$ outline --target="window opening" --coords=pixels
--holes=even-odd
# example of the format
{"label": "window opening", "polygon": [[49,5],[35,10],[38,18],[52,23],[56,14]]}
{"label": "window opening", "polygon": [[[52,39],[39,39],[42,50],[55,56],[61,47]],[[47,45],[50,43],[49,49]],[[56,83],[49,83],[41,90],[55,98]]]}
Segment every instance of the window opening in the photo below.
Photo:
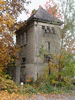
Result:
{"label": "window opening", "polygon": [[26,63],[26,59],[27,58],[23,57],[21,63],[21,65],[24,65]]}
{"label": "window opening", "polygon": [[53,26],[52,29],[53,34],[55,34],[55,31]]}
{"label": "window opening", "polygon": [[42,29],[45,29],[45,26],[42,26]]}
{"label": "window opening", "polygon": [[45,29],[45,33],[47,33],[47,29]]}
{"label": "window opening", "polygon": [[22,59],[22,62],[26,62],[26,58],[24,56]]}
{"label": "window opening", "polygon": [[27,43],[27,34],[28,33],[24,32],[24,44]]}
{"label": "window opening", "polygon": [[50,28],[51,27],[47,26],[47,30],[50,30]]}
{"label": "window opening", "polygon": [[47,27],[47,31],[48,30],[50,34],[51,32],[50,27],[48,25]]}
{"label": "window opening", "polygon": [[50,53],[50,42],[48,40],[48,50]]}
{"label": "window opening", "polygon": [[23,38],[22,34],[20,35],[21,41],[20,42],[20,46],[22,46],[23,41],[22,37]]}

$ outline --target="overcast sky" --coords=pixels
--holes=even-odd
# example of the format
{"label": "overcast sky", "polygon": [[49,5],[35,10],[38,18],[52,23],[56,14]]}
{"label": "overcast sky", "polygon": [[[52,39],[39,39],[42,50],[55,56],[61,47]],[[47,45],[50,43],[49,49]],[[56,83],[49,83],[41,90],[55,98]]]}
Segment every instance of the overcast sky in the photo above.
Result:
{"label": "overcast sky", "polygon": [[[44,6],[46,3],[46,1],[50,2],[48,1],[50,0],[31,0],[32,4],[31,2],[28,6],[26,5],[25,4],[26,9],[29,9],[30,14],[32,10],[35,9],[37,10],[39,7],[40,4],[44,9],[45,7]],[[30,15],[26,15],[24,11],[20,16],[19,15],[18,21],[22,20],[22,21],[26,20],[29,16]],[[60,5],[60,1],[58,0],[54,0],[55,3]]]}

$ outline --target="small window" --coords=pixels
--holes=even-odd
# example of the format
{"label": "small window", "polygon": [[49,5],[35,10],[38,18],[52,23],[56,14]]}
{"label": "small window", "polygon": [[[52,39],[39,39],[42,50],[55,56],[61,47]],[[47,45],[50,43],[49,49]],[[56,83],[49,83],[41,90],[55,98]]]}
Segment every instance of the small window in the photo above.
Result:
{"label": "small window", "polygon": [[24,56],[21,60],[21,66],[24,66],[25,67],[26,62],[26,58]]}
{"label": "small window", "polygon": [[24,44],[28,43],[27,42],[27,34],[28,33],[24,32]]}
{"label": "small window", "polygon": [[23,34],[21,34],[20,37],[20,46],[24,45],[23,44]]}
{"label": "small window", "polygon": [[50,42],[48,40],[48,50],[50,53]]}
{"label": "small window", "polygon": [[42,29],[45,29],[45,26],[42,26]]}
{"label": "small window", "polygon": [[47,30],[50,30],[50,28],[51,27],[47,26]]}
{"label": "small window", "polygon": [[22,59],[22,62],[26,62],[26,58],[24,56]]}
{"label": "small window", "polygon": [[45,29],[45,33],[47,33],[47,29]]}
{"label": "small window", "polygon": [[49,33],[51,33],[51,30],[49,30]]}
{"label": "small window", "polygon": [[50,27],[48,25],[47,27],[47,31],[48,30],[50,34],[51,32]]}
{"label": "small window", "polygon": [[50,57],[48,55],[44,55],[44,62],[47,63],[50,61]]}
{"label": "small window", "polygon": [[52,29],[53,34],[55,34],[55,31],[53,26]]}
{"label": "small window", "polygon": [[16,35],[16,44],[20,45],[19,44],[19,37],[17,33]]}

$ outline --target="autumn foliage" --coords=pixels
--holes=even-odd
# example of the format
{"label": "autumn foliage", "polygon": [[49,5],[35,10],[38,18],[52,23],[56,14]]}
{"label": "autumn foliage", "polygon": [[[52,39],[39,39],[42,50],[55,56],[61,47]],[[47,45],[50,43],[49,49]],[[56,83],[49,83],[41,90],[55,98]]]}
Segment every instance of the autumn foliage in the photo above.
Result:
{"label": "autumn foliage", "polygon": [[53,0],[50,0],[46,2],[45,7],[45,8],[49,13],[58,18],[61,18],[62,20],[62,15],[61,17],[59,6],[58,8],[57,4],[54,3]]}
{"label": "autumn foliage", "polygon": [[[18,0],[18,2],[15,1],[17,0],[11,0],[13,1],[7,0],[0,0],[0,21],[1,25],[0,30],[0,90],[6,90],[0,92],[0,99],[10,100],[8,99],[10,98],[11,100],[16,99],[21,99],[23,98],[25,100],[25,97],[21,96],[23,95],[15,94],[16,93],[22,93],[20,85],[16,85],[12,80],[4,78],[2,75],[2,73],[3,69],[7,67],[8,64],[13,62],[16,57],[18,60],[18,56],[17,54],[20,50],[19,46],[15,46],[13,41],[13,37],[15,33],[16,30],[20,27],[26,24],[27,23],[23,23],[19,22],[18,25],[16,21],[19,14],[20,13],[24,10],[26,11],[26,9],[24,7],[24,3],[26,3],[26,0]],[[46,90],[51,89],[51,86],[49,85],[58,86],[67,86],[68,89],[72,84],[72,90],[74,86],[71,81],[71,78],[73,78],[75,73],[74,70],[75,63],[74,54],[71,52],[75,50],[75,43],[73,40],[72,43],[73,42],[68,51],[68,48],[67,51],[61,52],[63,49],[63,47],[61,47],[61,50],[58,55],[56,54],[53,55],[53,59],[50,59],[49,65],[48,68],[45,68],[45,72],[44,76],[41,81],[41,77],[39,80],[40,84],[43,80],[45,80],[43,84],[39,86],[39,90],[44,90],[48,92],[46,93],[53,91],[53,90],[48,91]],[[51,0],[48,1],[50,2],[46,2],[45,6],[46,10],[54,16],[58,18],[62,18],[60,12],[60,11],[56,4]],[[36,89],[29,85],[24,87],[24,94],[29,93],[36,93]],[[67,43],[69,43],[70,41],[70,39],[66,40],[65,38],[66,43],[64,47],[65,48],[67,47]],[[30,82],[32,81],[30,76],[28,76],[28,78],[27,82],[31,83]],[[43,52],[42,53],[43,55],[47,54],[45,53],[47,52],[42,49]],[[50,76],[49,74],[49,67],[51,71],[51,72]],[[54,63],[54,59],[55,59],[57,63]],[[42,86],[47,86],[42,89]],[[12,93],[10,96],[9,92]],[[42,56],[41,56],[42,59],[44,57]],[[62,41],[64,38],[63,36]],[[36,11],[35,9],[34,11]],[[61,36],[62,38],[62,35]]]}
{"label": "autumn foliage", "polygon": [[15,31],[22,25],[19,21],[20,24],[16,25],[15,24],[17,20],[18,15],[24,10],[25,12],[26,10],[24,6],[24,3],[28,3],[31,1],[27,2],[25,1],[27,0],[23,1],[25,0],[18,0],[16,3],[16,0],[11,0],[13,1],[9,0],[4,1],[6,0],[0,0],[0,24],[1,22],[0,27],[1,25],[0,30],[0,75],[1,73],[3,68],[7,66],[8,64],[9,63],[14,61],[13,57],[14,58],[18,58],[17,53],[18,53],[20,49],[19,46],[14,46],[13,36],[15,35]]}
{"label": "autumn foliage", "polygon": [[4,92],[3,90],[0,94],[0,100],[11,100],[9,99],[13,100],[17,99],[15,100],[22,100],[20,99],[25,100],[27,98],[22,95],[13,93],[11,95],[6,89]]}

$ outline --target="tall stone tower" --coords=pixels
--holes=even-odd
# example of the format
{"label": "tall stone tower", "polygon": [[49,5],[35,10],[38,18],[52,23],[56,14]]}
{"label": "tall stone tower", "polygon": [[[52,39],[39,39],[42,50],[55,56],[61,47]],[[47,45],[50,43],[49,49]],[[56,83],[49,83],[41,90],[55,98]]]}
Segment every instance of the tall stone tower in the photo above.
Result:
{"label": "tall stone tower", "polygon": [[[44,73],[44,67],[46,63],[47,65],[47,62],[45,62],[41,59],[36,56],[39,55],[40,50],[41,46],[43,46],[45,50],[46,50],[52,54],[58,53],[60,48],[60,27],[63,23],[52,15],[45,10],[41,7],[26,21],[26,25],[25,25],[22,27],[17,31],[16,32],[16,42],[18,46],[19,44],[21,48],[21,52],[19,54],[21,61],[20,60],[18,66],[16,66],[16,81],[20,82],[20,74],[21,74],[21,81],[25,82],[27,80],[27,76],[29,76],[29,75],[34,78],[35,81],[37,78],[37,76],[45,74]],[[20,69],[21,69],[21,73],[20,73]],[[18,61],[15,62],[18,63]]]}

